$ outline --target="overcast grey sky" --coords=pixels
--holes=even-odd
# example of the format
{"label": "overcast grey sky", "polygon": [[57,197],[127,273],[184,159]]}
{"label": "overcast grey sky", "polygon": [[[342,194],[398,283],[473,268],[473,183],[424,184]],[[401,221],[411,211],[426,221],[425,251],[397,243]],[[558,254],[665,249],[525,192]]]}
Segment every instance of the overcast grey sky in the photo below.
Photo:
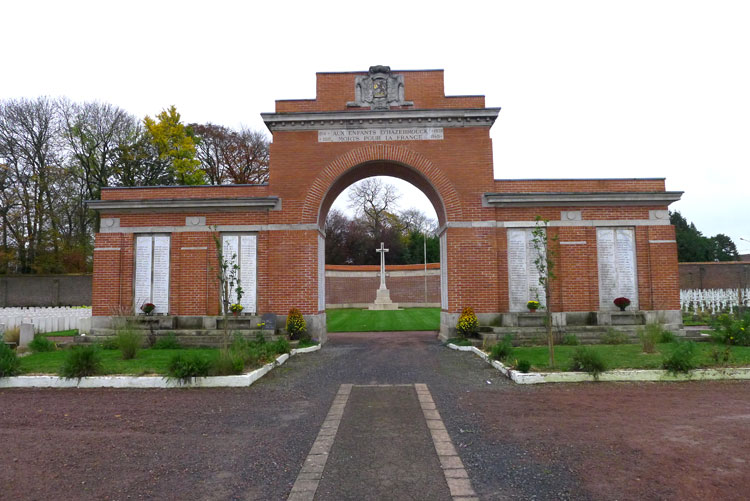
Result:
{"label": "overcast grey sky", "polygon": [[173,103],[186,121],[264,128],[258,113],[274,110],[274,99],[315,97],[315,71],[365,70],[372,64],[388,64],[394,69],[445,68],[446,94],[485,94],[487,106],[503,108],[493,130],[495,178],[666,177],[668,190],[685,190],[684,200],[672,205],[707,235],[727,233],[743,252],[750,252],[750,223],[750,28],[750,1],[673,1],[661,0],[600,1],[388,2],[320,1],[316,2],[138,1],[22,1],[5,2],[2,8],[0,98],[46,95],[112,102],[139,116],[154,114]]}

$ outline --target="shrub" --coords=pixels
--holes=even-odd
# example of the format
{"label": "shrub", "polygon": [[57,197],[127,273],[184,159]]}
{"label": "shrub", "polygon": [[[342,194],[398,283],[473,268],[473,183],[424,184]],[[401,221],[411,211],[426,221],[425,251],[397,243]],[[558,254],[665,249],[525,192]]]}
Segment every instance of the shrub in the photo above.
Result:
{"label": "shrub", "polygon": [[168,379],[172,379],[177,380],[181,383],[189,383],[194,377],[203,377],[208,376],[212,366],[212,360],[194,352],[176,353],[170,360],[167,369]]}
{"label": "shrub", "polygon": [[33,353],[48,352],[56,350],[55,344],[43,335],[36,335],[33,340],[29,344],[29,348]]}
{"label": "shrub", "polygon": [[523,373],[528,373],[530,370],[531,366],[531,362],[525,359],[522,359],[517,362],[516,367],[517,370]]}
{"label": "shrub", "polygon": [[289,353],[291,351],[291,347],[289,341],[283,338],[280,338],[270,344],[275,353],[280,355],[285,353]]}
{"label": "shrub", "polygon": [[615,345],[624,344],[628,343],[629,339],[626,333],[622,332],[610,327],[607,331],[606,334],[601,337],[602,344]]}
{"label": "shrub", "polygon": [[662,364],[663,368],[675,375],[680,372],[687,373],[696,367],[695,358],[696,344],[691,341],[679,342],[676,348],[670,356],[664,358]]}
{"label": "shrub", "polygon": [[230,349],[225,350],[220,350],[219,355],[213,362],[213,366],[211,369],[211,374],[219,376],[242,374],[245,367],[245,361],[242,354]]}
{"label": "shrub", "polygon": [[668,343],[675,342],[676,338],[674,334],[670,331],[666,330],[662,330],[659,342],[662,343]]}
{"label": "shrub", "polygon": [[296,348],[304,348],[312,346],[316,346],[318,343],[310,339],[304,340],[306,339],[301,339],[298,344]]}
{"label": "shrub", "polygon": [[178,349],[182,348],[174,332],[169,332],[166,336],[161,338],[157,339],[153,345],[153,349]]}
{"label": "shrub", "polygon": [[713,345],[709,354],[710,357],[715,364],[725,364],[729,362],[731,358],[731,350],[729,346],[726,346],[720,349],[715,345]]}
{"label": "shrub", "polygon": [[494,360],[504,360],[512,355],[513,351],[512,340],[512,336],[508,334],[500,341],[492,346],[490,353],[490,358]]}
{"label": "shrub", "polygon": [[641,342],[644,353],[656,353],[656,344],[660,342],[662,331],[660,324],[649,324],[644,328],[639,328],[637,332],[639,338]]}
{"label": "shrub", "polygon": [[16,375],[19,371],[20,362],[15,351],[14,351],[3,343],[0,343],[0,377],[7,377]]}
{"label": "shrub", "polygon": [[712,336],[715,341],[725,344],[730,345],[750,346],[750,311],[741,316],[735,316],[727,314],[720,315],[712,325],[714,332]]}
{"label": "shrub", "polygon": [[143,333],[136,329],[128,326],[118,330],[115,339],[116,347],[121,351],[123,360],[129,360],[134,358],[143,344],[144,338]]}
{"label": "shrub", "polygon": [[118,348],[117,341],[116,343],[116,338],[107,338],[105,339],[97,342],[97,345],[100,349],[105,350],[117,350]]}
{"label": "shrub", "polygon": [[5,342],[12,343],[18,345],[20,341],[20,327],[14,327],[6,329],[3,335]]}
{"label": "shrub", "polygon": [[600,374],[606,370],[606,364],[602,355],[597,351],[589,347],[578,347],[572,356],[571,371],[583,371],[592,375],[596,381],[598,379]]}
{"label": "shrub", "polygon": [[456,329],[459,336],[464,337],[464,338],[474,336],[478,330],[478,320],[472,307],[465,307],[462,311],[457,323]]}
{"label": "shrub", "polygon": [[574,334],[568,334],[563,337],[562,343],[563,345],[572,346],[576,346],[580,344],[578,337]]}
{"label": "shrub", "polygon": [[95,375],[100,373],[102,369],[101,353],[97,347],[92,345],[80,346],[74,347],[69,351],[59,372],[60,376],[69,379],[86,377]]}
{"label": "shrub", "polygon": [[290,339],[297,340],[306,330],[306,323],[300,311],[295,308],[291,308],[288,314],[286,324],[286,329],[289,335]]}

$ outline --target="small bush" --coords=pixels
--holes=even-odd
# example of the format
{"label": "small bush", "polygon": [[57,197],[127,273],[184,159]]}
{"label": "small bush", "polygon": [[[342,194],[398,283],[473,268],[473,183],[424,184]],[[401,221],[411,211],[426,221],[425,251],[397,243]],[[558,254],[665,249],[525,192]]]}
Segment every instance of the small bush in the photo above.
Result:
{"label": "small bush", "polygon": [[694,342],[690,341],[686,341],[678,343],[677,347],[670,356],[664,358],[662,364],[663,368],[673,374],[682,373],[687,373],[691,370],[696,368],[695,357],[696,346]]}
{"label": "small bush", "polygon": [[606,334],[601,337],[602,344],[614,345],[627,344],[629,341],[628,335],[626,333],[622,332],[610,327],[607,331]]}
{"label": "small bush", "polygon": [[9,377],[18,374],[19,370],[20,362],[15,352],[3,343],[0,343],[0,377]]}
{"label": "small bush", "polygon": [[516,367],[517,370],[523,373],[527,373],[530,371],[531,367],[531,362],[525,359],[522,359],[517,362]]}
{"label": "small bush", "polygon": [[663,328],[658,324],[649,324],[642,328],[638,328],[638,336],[641,342],[644,353],[656,353],[656,345],[661,341]]}
{"label": "small bush", "polygon": [[750,346],[750,312],[746,312],[742,317],[726,314],[720,315],[712,324],[714,331],[712,335],[713,339],[717,342],[729,345]]}
{"label": "small bush", "polygon": [[78,346],[70,349],[59,372],[59,375],[67,379],[80,378],[99,374],[102,369],[102,364],[101,353],[97,347],[92,345],[86,346]]}
{"label": "small bush", "polygon": [[5,342],[12,343],[18,345],[20,341],[20,327],[12,327],[14,328],[9,328],[4,331],[3,336]]}
{"label": "small bush", "polygon": [[513,354],[512,337],[509,333],[500,341],[492,346],[490,353],[490,358],[494,360],[502,361],[510,357]]}
{"label": "small bush", "polygon": [[138,350],[142,347],[144,340],[143,333],[136,329],[131,327],[126,327],[119,330],[118,331],[115,338],[116,347],[121,351],[123,360],[132,360],[137,354]]}
{"label": "small bush", "polygon": [[676,341],[677,340],[675,334],[670,331],[666,330],[662,330],[659,342],[662,343],[671,343]]}
{"label": "small bush", "polygon": [[580,344],[578,337],[574,334],[568,334],[563,337],[562,343],[563,345],[572,346],[576,346]]}
{"label": "small bush", "polygon": [[731,359],[731,350],[729,346],[726,346],[721,349],[719,349],[716,345],[712,345],[709,355],[712,361],[716,364],[727,364]]}
{"label": "small bush", "polygon": [[306,340],[302,339],[298,342],[297,348],[304,348],[312,346],[316,346],[318,343],[310,339]]}
{"label": "small bush", "polygon": [[174,332],[170,332],[164,337],[162,337],[156,340],[153,345],[153,349],[158,349],[162,350],[167,349],[181,349],[182,347],[179,342]]}
{"label": "small bush", "polygon": [[204,377],[208,376],[212,367],[212,360],[194,352],[176,353],[170,360],[167,369],[168,378],[177,380],[181,383],[189,383],[194,377]]}
{"label": "small bush", "polygon": [[606,370],[606,364],[602,355],[597,351],[589,347],[578,347],[572,356],[571,371],[583,371],[592,375],[596,381],[598,379],[600,374]]}
{"label": "small bush", "polygon": [[29,349],[34,353],[48,352],[56,350],[55,344],[43,335],[36,335],[33,340],[29,344]]}
{"label": "small bush", "polygon": [[298,340],[302,334],[306,332],[306,323],[300,311],[295,308],[291,308],[288,314],[286,324],[286,329],[291,340]]}
{"label": "small bush", "polygon": [[229,349],[227,350],[221,350],[218,357],[214,360],[211,372],[214,375],[220,376],[241,374],[244,372],[245,362],[241,353]]}
{"label": "small bush", "polygon": [[101,341],[97,342],[97,345],[100,349],[105,350],[117,350],[118,348],[116,338],[108,338]]}
{"label": "small bush", "polygon": [[478,320],[472,307],[465,307],[462,311],[457,323],[456,328],[458,335],[464,338],[474,336],[478,331]]}
{"label": "small bush", "polygon": [[275,353],[280,355],[285,353],[289,353],[292,349],[288,340],[284,338],[278,338],[275,342],[270,343]]}

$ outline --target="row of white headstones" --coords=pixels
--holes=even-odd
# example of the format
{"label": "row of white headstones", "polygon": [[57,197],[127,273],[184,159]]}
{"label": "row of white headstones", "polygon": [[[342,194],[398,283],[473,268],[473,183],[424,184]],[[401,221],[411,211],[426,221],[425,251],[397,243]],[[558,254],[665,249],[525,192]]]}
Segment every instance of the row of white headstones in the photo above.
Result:
{"label": "row of white headstones", "polygon": [[7,329],[19,327],[24,324],[32,324],[35,333],[46,333],[76,329],[80,331],[87,330],[92,313],[91,307],[32,307],[28,308],[0,308],[0,325]]}
{"label": "row of white headstones", "polygon": [[733,313],[740,305],[750,306],[750,289],[687,289],[680,291],[680,299],[681,309],[685,312],[692,311],[698,313],[709,313],[714,314],[725,312]]}

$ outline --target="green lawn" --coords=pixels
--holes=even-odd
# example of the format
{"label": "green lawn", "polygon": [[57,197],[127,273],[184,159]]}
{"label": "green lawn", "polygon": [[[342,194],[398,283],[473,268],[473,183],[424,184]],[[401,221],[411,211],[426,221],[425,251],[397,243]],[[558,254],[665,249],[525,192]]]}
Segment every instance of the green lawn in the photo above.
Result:
{"label": "green lawn", "polygon": [[78,329],[69,329],[71,330],[66,330],[60,331],[50,332],[42,334],[43,336],[48,337],[68,337],[77,336],[78,334]]}
{"label": "green lawn", "polygon": [[[671,354],[676,347],[675,343],[657,344],[657,353],[651,354],[643,353],[641,344],[607,345],[593,345],[589,347],[601,353],[607,364],[607,369],[623,368],[646,369],[661,369],[663,358]],[[711,355],[712,350],[723,351],[725,346],[711,343],[697,343],[696,360],[699,367],[724,366],[750,366],[750,347],[738,346],[731,346],[731,357],[728,363],[717,364],[712,360]],[[548,352],[547,347],[515,347],[511,359],[525,359],[530,361],[532,365],[532,370],[543,371],[550,370],[548,363]],[[571,364],[571,357],[577,346],[555,346],[555,353],[556,370],[568,370]]]}
{"label": "green lawn", "polygon": [[[122,360],[120,350],[102,350],[103,368],[103,374],[124,374],[133,375],[156,374],[166,374],[170,358],[175,354],[187,350],[164,350],[144,349],[139,351],[135,359],[127,360]],[[52,352],[37,353],[20,358],[20,366],[23,374],[36,374],[40,373],[51,374],[57,374],[69,350],[59,350]],[[202,353],[212,357],[218,356],[218,349],[193,349],[189,351]]]}
{"label": "green lawn", "polygon": [[408,309],[385,311],[375,311],[359,309],[327,309],[327,331],[332,332],[362,332],[385,331],[413,331],[438,330],[440,323],[440,308],[408,308]]}

